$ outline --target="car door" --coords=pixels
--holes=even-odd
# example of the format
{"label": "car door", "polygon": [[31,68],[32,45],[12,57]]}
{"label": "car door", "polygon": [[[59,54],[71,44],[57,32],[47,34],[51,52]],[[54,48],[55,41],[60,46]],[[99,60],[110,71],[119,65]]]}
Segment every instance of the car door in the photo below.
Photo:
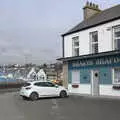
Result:
{"label": "car door", "polygon": [[44,85],[45,86],[44,82],[38,82],[34,83],[34,90],[39,93],[39,96],[44,96],[46,94],[45,89]]}
{"label": "car door", "polygon": [[58,93],[59,89],[58,91],[59,88],[55,86],[55,84],[49,82],[45,82],[46,86],[45,84],[45,92],[47,96],[54,96],[58,95]]}

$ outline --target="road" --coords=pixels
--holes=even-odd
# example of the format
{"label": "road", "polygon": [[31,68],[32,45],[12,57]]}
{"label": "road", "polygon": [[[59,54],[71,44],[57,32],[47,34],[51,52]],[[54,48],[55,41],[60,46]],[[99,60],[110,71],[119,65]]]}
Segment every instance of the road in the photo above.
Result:
{"label": "road", "polygon": [[8,93],[0,94],[0,120],[116,120],[120,119],[120,99],[113,99],[97,98],[77,96],[71,96],[68,98],[60,99],[62,98],[54,98],[40,99],[34,102],[27,100],[29,101],[24,100],[19,96],[17,92],[12,92]]}

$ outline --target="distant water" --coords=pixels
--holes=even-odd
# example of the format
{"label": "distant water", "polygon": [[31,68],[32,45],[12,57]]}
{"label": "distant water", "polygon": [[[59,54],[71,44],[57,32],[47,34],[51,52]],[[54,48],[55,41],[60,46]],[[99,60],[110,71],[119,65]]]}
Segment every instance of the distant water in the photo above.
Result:
{"label": "distant water", "polygon": [[9,78],[4,78],[0,76],[0,82],[17,82],[17,80]]}

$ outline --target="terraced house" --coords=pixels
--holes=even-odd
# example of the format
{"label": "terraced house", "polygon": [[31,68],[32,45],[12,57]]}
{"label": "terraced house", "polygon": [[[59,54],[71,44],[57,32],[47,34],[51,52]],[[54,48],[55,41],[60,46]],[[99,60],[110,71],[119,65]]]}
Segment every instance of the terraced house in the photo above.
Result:
{"label": "terraced house", "polygon": [[63,57],[58,59],[59,60],[63,61],[64,83],[65,86],[73,93],[87,94],[96,95],[105,95],[120,96],[120,5],[114,6],[108,9],[102,10],[100,10],[99,6],[95,4],[87,2],[84,8],[83,7],[84,16],[84,20],[66,33],[62,35],[63,41]]}

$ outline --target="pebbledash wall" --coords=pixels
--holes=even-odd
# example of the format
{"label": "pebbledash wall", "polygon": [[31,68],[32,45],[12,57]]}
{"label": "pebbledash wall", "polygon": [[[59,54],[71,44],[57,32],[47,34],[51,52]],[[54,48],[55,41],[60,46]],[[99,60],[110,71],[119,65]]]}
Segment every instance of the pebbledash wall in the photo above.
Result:
{"label": "pebbledash wall", "polygon": [[[113,88],[114,84],[114,76],[113,72],[114,68],[119,67],[120,67],[120,55],[119,54],[117,55],[104,56],[100,57],[86,59],[70,61],[68,63],[68,88],[71,93],[89,94],[91,94],[91,88],[92,70],[98,70],[99,72],[99,94],[102,95],[119,96],[120,96],[120,90],[115,89]],[[74,71],[78,71],[79,75],[79,81],[77,81],[77,84],[72,78],[72,74]],[[80,86],[77,89],[71,86],[76,84]]]}

